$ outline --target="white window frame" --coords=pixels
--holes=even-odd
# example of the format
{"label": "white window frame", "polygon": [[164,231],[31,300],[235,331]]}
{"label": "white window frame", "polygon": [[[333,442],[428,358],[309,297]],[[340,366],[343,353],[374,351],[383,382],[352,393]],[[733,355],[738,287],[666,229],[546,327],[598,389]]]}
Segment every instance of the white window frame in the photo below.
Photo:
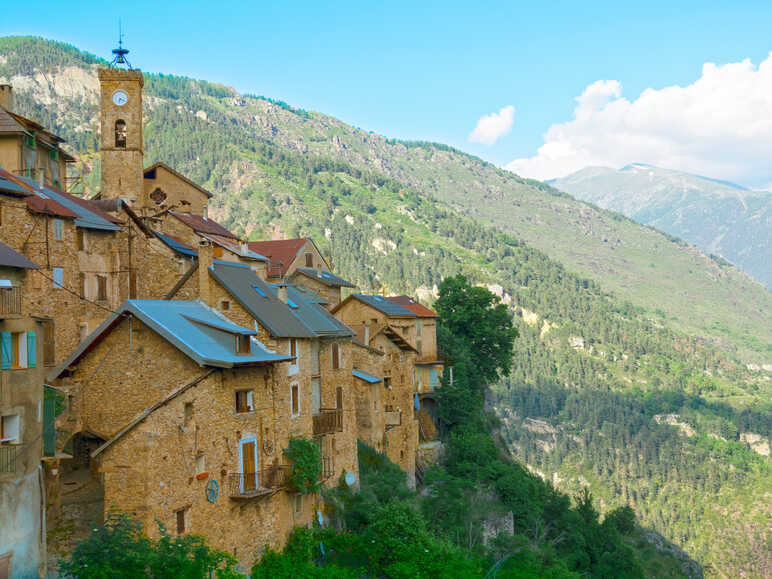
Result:
{"label": "white window frame", "polygon": [[17,414],[11,414],[9,415],[5,415],[0,418],[7,427],[13,424],[12,432],[13,436],[6,433],[4,438],[0,439],[0,442],[13,442],[17,444],[20,443],[21,431],[21,417]]}
{"label": "white window frame", "polygon": [[[290,385],[290,398],[289,402],[290,406],[290,418],[296,418],[300,416],[302,411],[301,398],[301,391],[299,382],[292,382]],[[297,401],[297,412],[293,412],[293,408],[292,391],[295,386],[298,392]]]}

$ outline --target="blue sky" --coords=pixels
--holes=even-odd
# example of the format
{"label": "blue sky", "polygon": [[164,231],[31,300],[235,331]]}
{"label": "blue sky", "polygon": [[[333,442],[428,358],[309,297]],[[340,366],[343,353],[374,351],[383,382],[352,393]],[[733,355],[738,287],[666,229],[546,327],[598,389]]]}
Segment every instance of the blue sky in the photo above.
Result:
{"label": "blue sky", "polygon": [[[701,77],[704,62],[722,65],[749,59],[756,66],[766,59],[772,46],[769,30],[772,14],[771,2],[546,2],[363,1],[313,2],[153,2],[139,1],[106,3],[72,2],[17,2],[4,6],[0,34],[32,34],[64,41],[106,57],[117,37],[117,20],[121,16],[132,63],[145,71],[181,74],[229,84],[239,90],[282,99],[296,106],[331,114],[349,123],[390,137],[443,141],[501,165],[536,155],[550,126],[572,121],[577,97],[598,79],[619,81],[622,96],[635,101],[644,89],[691,85]],[[508,106],[514,106],[512,129],[489,145],[468,141],[478,119]],[[621,95],[611,87],[604,98],[609,102]],[[604,161],[603,154],[586,157]],[[727,173],[710,176],[736,177]]]}

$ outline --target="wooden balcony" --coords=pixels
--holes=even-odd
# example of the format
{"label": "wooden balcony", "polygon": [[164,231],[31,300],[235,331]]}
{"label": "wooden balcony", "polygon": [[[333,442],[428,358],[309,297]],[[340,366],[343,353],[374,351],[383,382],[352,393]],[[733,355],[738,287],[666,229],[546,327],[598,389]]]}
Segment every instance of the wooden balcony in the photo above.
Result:
{"label": "wooden balcony", "polygon": [[263,497],[273,494],[286,486],[289,472],[289,467],[285,466],[274,466],[252,473],[231,473],[227,475],[227,485],[230,498],[234,500],[246,500]]}
{"label": "wooden balcony", "polygon": [[388,410],[384,412],[385,424],[386,427],[400,426],[402,423],[402,415],[401,411],[397,410]]}
{"label": "wooden balcony", "polygon": [[343,413],[342,409],[321,409],[319,413],[313,416],[313,436],[319,436],[343,431]]}
{"label": "wooden balcony", "polygon": [[14,287],[0,288],[0,317],[12,315],[21,315],[22,309],[22,292],[21,287],[13,286]]}
{"label": "wooden balcony", "polygon": [[17,469],[17,460],[19,453],[20,445],[0,445],[0,474],[4,474],[15,473]]}

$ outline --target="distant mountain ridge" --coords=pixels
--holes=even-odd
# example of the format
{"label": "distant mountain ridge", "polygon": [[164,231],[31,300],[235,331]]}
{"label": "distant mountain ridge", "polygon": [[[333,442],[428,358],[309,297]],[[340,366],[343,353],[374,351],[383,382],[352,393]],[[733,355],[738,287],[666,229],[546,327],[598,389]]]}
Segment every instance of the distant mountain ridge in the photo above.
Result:
{"label": "distant mountain ridge", "polygon": [[605,209],[619,212],[636,221],[682,238],[709,254],[717,254],[741,267],[768,288],[772,287],[772,193],[765,191],[754,191],[730,182],[634,162],[620,169],[604,167],[589,167],[562,178],[549,181],[553,186],[578,198],[595,204]]}

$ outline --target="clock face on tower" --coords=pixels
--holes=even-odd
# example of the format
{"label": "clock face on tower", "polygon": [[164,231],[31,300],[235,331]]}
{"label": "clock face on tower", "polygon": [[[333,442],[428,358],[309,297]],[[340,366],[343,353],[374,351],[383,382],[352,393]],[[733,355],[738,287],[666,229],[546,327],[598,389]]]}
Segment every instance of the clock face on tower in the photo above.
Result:
{"label": "clock face on tower", "polygon": [[126,104],[128,100],[128,96],[127,93],[121,90],[116,90],[112,96],[112,100],[116,106],[122,106]]}

